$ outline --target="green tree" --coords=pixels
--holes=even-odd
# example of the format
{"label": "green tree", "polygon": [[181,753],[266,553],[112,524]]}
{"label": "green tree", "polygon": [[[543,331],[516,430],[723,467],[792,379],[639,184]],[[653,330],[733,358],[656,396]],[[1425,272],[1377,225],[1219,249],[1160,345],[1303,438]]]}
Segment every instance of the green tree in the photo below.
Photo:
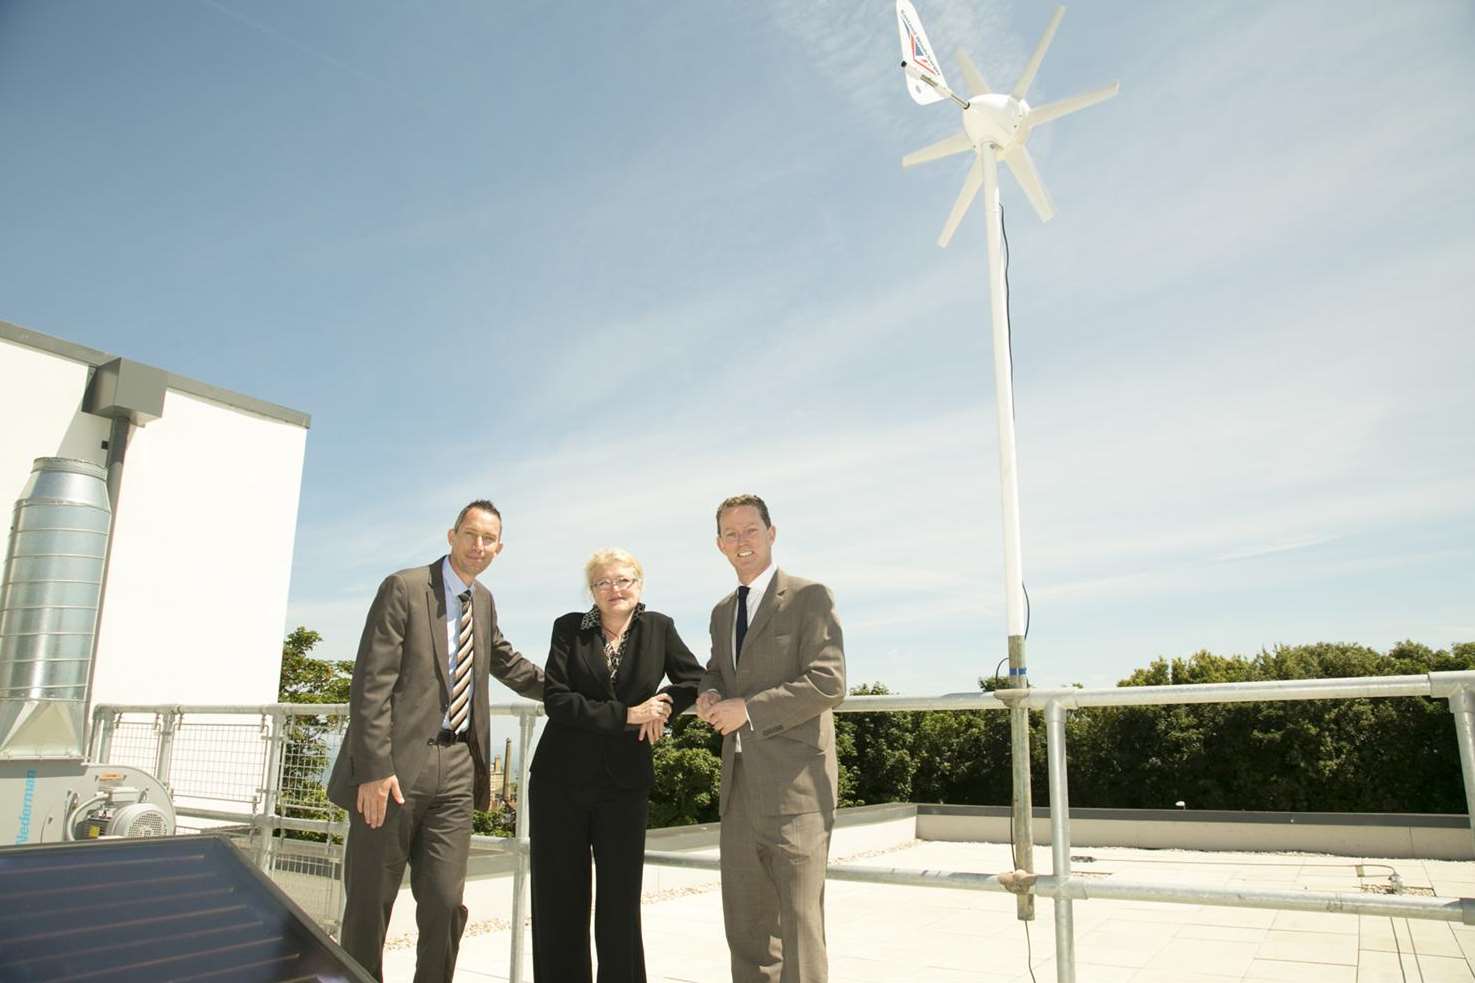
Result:
{"label": "green tree", "polygon": [[692,716],[682,715],[673,721],[668,735],[656,743],[653,749],[654,785],[651,792],[648,828],[689,825],[717,821],[721,763],[720,758],[721,736],[713,729]]}
{"label": "green tree", "polygon": [[[343,722],[339,717],[322,714],[288,716],[283,751],[281,782],[276,807],[278,815],[299,819],[326,820],[342,816],[340,811],[327,800],[324,784],[330,764],[328,744],[329,735],[339,731]],[[277,699],[282,703],[329,704],[347,702],[353,662],[318,659],[310,654],[322,639],[320,633],[299,625],[284,638]],[[323,841],[328,838],[323,833],[289,830],[284,833],[287,838]]]}
{"label": "green tree", "polygon": [[285,703],[348,703],[353,662],[325,660],[310,656],[311,651],[321,640],[320,634],[303,626],[299,626],[286,636],[283,646],[279,684],[278,701]]}
{"label": "green tree", "polygon": [[[915,752],[916,734],[921,714],[907,712],[849,713],[836,715],[836,736],[840,775],[840,806],[911,801],[913,781],[918,765]],[[850,689],[850,696],[890,695],[890,689],[880,682],[856,685]]]}

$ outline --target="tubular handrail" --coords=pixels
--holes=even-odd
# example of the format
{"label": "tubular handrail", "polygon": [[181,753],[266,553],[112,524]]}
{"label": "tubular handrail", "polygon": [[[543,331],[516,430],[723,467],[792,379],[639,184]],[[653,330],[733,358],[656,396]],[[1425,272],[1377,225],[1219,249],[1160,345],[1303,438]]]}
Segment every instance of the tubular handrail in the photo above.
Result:
{"label": "tubular handrail", "polygon": [[[1342,892],[1272,891],[1120,880],[1088,882],[1071,876],[1065,719],[1070,711],[1090,708],[1404,697],[1445,699],[1454,717],[1469,815],[1475,819],[1475,670],[1405,675],[1098,688],[1037,688],[918,697],[884,695],[848,696],[834,711],[844,713],[1032,709],[1045,711],[1054,874],[1031,877],[1022,891],[1055,899],[1057,979],[1069,983],[1075,980],[1072,902],[1095,898],[1348,913],[1475,923],[1475,899],[1372,896]],[[348,716],[348,704],[257,704],[249,706],[100,704],[94,708],[95,751],[105,755],[114,728],[124,714],[151,714],[176,724],[183,715],[251,715],[271,720],[277,736],[288,717]],[[826,876],[838,880],[998,891],[1010,889],[999,874],[878,868],[832,865]],[[521,983],[523,926],[529,846],[527,810],[519,808],[515,838],[473,837],[480,845],[515,855],[510,980]],[[525,789],[535,720],[545,712],[542,703],[522,699],[489,704],[490,715],[519,717],[519,790]],[[264,830],[342,831],[342,822],[183,808],[180,813],[221,820],[242,820]],[[719,871],[718,857],[647,850],[646,863]],[[160,729],[161,748],[172,732],[172,726]],[[279,783],[280,760],[269,768]]]}

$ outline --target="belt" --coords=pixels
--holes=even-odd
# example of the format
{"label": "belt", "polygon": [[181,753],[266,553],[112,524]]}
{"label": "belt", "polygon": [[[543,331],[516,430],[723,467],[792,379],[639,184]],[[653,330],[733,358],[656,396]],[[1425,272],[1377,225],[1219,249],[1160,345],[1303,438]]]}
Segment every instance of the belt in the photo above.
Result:
{"label": "belt", "polygon": [[470,727],[459,733],[444,729],[440,730],[438,734],[427,741],[428,745],[444,747],[459,743],[470,743],[471,737]]}

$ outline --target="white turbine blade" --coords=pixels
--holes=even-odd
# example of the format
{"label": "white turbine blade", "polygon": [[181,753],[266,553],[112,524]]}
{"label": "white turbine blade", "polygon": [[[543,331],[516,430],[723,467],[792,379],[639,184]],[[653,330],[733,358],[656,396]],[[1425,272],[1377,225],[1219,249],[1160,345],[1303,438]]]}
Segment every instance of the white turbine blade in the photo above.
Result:
{"label": "white turbine blade", "polygon": [[960,132],[935,143],[906,155],[902,160],[903,169],[974,149],[973,145],[966,132]]}
{"label": "white turbine blade", "polygon": [[1032,83],[1065,12],[1065,6],[1057,6],[1053,16],[1035,50],[1011,93],[1014,98],[1023,99]]}
{"label": "white turbine blade", "polygon": [[963,185],[938,239],[939,247],[946,248],[983,183],[983,164],[981,160],[976,160],[970,169]]}
{"label": "white turbine blade", "polygon": [[1001,156],[1043,222],[1048,222],[1053,216],[1055,211],[1052,199],[1043,184],[1030,154],[1024,145],[1017,145]]}
{"label": "white turbine blade", "polygon": [[970,98],[992,92],[987,82],[965,49],[960,48],[955,51],[955,58],[959,64],[965,83],[968,87],[968,94]]}
{"label": "white turbine blade", "polygon": [[1045,123],[1104,101],[1119,93],[1120,83],[1113,84],[1087,93],[1037,107],[1030,108],[1026,118],[1026,125],[1031,127]]}

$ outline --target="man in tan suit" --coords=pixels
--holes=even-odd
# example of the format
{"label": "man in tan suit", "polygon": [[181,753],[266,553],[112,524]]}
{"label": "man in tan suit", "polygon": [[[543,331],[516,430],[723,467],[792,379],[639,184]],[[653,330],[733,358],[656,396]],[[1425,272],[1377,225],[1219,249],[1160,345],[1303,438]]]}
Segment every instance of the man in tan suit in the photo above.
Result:
{"label": "man in tan suit", "polygon": [[753,494],[726,499],[717,510],[717,545],[737,573],[739,588],[714,607],[711,622],[712,655],[700,687],[698,715],[724,734],[720,796],[720,844],[723,909],[734,983],[823,983],[828,979],[823,902],[827,859],[837,797],[837,764],[833,710],[846,693],[842,635],[828,588],[787,574],[772,563],[772,547],[776,537],[765,502]]}
{"label": "man in tan suit", "polygon": [[384,580],[368,614],[351,683],[349,725],[328,785],[328,797],[351,814],[344,866],[346,901],[340,942],[373,977],[382,980],[382,951],[390,915],[408,861],[419,929],[415,983],[451,983],[460,939],[468,915],[462,899],[474,808],[489,809],[489,674],[528,698],[542,699],[543,672],[516,652],[499,632],[493,596],[476,580],[502,549],[500,513],[489,500],[467,504],[448,533],[449,553],[426,566],[399,571]]}

